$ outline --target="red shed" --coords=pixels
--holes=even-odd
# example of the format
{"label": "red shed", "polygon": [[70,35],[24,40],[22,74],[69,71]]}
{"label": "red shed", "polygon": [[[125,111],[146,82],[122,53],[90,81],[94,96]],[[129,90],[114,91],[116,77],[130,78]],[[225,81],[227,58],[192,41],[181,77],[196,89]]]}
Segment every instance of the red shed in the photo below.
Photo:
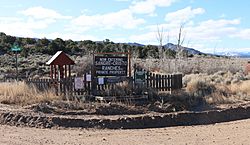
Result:
{"label": "red shed", "polygon": [[56,79],[67,78],[71,76],[71,65],[73,65],[75,64],[73,60],[67,55],[63,52],[61,51],[59,51],[45,64],[50,65],[50,75],[51,79]]}

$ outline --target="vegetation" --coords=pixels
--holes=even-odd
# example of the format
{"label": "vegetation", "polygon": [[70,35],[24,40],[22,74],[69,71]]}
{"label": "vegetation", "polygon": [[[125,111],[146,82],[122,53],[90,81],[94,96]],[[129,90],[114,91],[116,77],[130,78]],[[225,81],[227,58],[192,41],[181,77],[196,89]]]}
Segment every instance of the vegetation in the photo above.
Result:
{"label": "vegetation", "polygon": [[[89,54],[93,52],[127,52],[129,49],[134,57],[139,58],[159,58],[159,55],[158,46],[150,45],[146,45],[144,46],[135,44],[119,43],[115,43],[107,39],[103,41],[99,41],[97,42],[89,40],[78,41],[68,40],[62,40],[61,38],[57,38],[53,40],[52,40],[45,38],[40,39],[30,38],[15,37],[8,35],[4,33],[0,33],[0,54],[11,53],[11,49],[10,48],[15,44],[19,45],[22,48],[21,53],[22,56],[27,57],[32,54],[37,53],[47,54],[52,55],[56,53],[58,51],[63,51],[71,55],[75,54],[76,55],[85,55]],[[175,58],[176,52],[172,50],[168,49],[165,49],[167,50],[163,52],[165,53],[167,58]]]}

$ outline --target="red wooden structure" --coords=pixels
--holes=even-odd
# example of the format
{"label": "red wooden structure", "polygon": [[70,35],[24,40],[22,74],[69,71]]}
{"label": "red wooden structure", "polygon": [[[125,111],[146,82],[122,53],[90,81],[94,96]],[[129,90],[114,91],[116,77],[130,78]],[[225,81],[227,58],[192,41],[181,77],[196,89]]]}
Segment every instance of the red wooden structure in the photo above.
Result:
{"label": "red wooden structure", "polygon": [[59,51],[45,64],[50,65],[50,75],[51,79],[58,79],[67,78],[71,77],[71,65],[73,65],[75,64],[73,60],[68,57],[70,56],[67,56],[64,52],[60,51]]}
{"label": "red wooden structure", "polygon": [[250,62],[249,60],[245,67],[245,73],[247,76],[250,72]]}

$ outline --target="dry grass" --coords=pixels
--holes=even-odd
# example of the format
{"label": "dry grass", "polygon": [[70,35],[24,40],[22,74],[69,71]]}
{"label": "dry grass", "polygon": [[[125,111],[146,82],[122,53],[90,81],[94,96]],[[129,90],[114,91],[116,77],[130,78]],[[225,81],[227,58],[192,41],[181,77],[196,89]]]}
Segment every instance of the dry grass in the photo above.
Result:
{"label": "dry grass", "polygon": [[235,93],[240,92],[246,95],[250,96],[250,80],[247,80],[236,84],[232,84],[231,86],[231,90]]}
{"label": "dry grass", "polygon": [[228,59],[224,58],[196,57],[192,57],[194,58],[182,59],[165,59],[161,60],[157,59],[144,59],[146,60],[139,59],[135,59],[131,62],[137,63],[144,68],[149,70],[152,71],[156,70],[157,72],[166,73],[176,73],[176,72],[184,74],[205,73],[209,74],[213,74],[219,71],[229,71],[233,73],[244,71],[247,61],[246,59],[238,58],[234,58]]}
{"label": "dry grass", "polygon": [[12,104],[21,105],[25,105],[42,102],[45,101],[49,101],[61,99],[61,97],[60,96],[56,96],[53,92],[49,91],[43,92],[38,91],[35,87],[29,86],[27,85],[23,82],[14,82],[10,83],[0,83],[0,101],[1,103]]}
{"label": "dry grass", "polygon": [[217,104],[232,103],[245,101],[250,100],[250,83],[249,76],[246,76],[242,73],[238,72],[234,74],[230,72],[223,72],[221,71],[211,75],[203,74],[196,74],[186,75],[184,78],[184,84],[186,87],[186,92],[191,96],[202,98],[209,104]]}

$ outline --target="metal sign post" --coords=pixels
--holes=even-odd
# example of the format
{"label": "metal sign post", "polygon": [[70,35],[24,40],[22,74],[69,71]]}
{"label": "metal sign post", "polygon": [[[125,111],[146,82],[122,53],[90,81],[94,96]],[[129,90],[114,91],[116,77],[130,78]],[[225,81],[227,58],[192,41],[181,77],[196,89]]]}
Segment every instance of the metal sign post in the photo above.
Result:
{"label": "metal sign post", "polygon": [[18,56],[17,51],[21,51],[21,48],[16,45],[14,45],[11,49],[11,51],[15,52],[16,64],[16,81],[18,81]]}

